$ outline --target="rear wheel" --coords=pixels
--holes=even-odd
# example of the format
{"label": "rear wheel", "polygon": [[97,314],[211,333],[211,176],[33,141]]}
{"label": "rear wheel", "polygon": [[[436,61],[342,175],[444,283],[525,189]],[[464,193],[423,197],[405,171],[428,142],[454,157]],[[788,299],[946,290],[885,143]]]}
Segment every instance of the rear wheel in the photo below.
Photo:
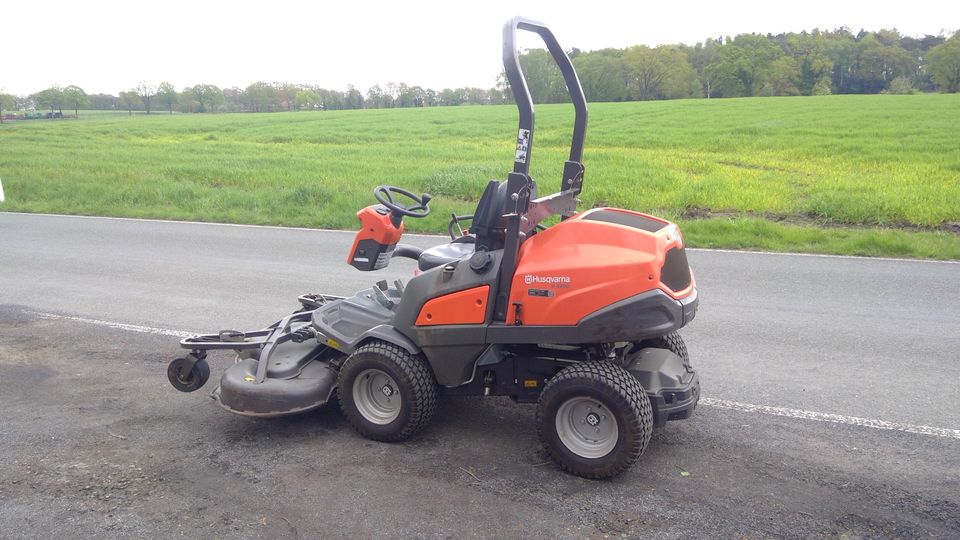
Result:
{"label": "rear wheel", "polygon": [[683,339],[678,332],[671,332],[667,334],[637,342],[633,349],[637,351],[643,348],[660,348],[669,350],[680,357],[683,361],[685,365],[690,366],[690,360],[687,348]]}
{"label": "rear wheel", "polygon": [[340,371],[338,390],[342,410],[346,418],[361,435],[374,440],[390,442],[405,440],[423,428],[434,415],[437,404],[437,388],[432,371],[422,357],[414,355],[394,344],[379,341],[363,345],[347,358]]}
{"label": "rear wheel", "polygon": [[580,476],[598,479],[611,477],[623,472],[637,460],[649,442],[653,425],[652,410],[648,397],[637,380],[621,367],[606,361],[593,361],[576,364],[562,370],[548,382],[541,396],[537,411],[537,423],[538,433],[549,454],[562,469]]}

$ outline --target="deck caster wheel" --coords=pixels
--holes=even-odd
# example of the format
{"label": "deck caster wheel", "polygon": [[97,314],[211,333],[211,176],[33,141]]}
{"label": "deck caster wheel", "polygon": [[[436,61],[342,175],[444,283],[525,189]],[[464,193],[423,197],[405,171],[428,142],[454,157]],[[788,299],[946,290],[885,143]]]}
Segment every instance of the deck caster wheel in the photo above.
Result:
{"label": "deck caster wheel", "polygon": [[408,439],[425,426],[434,415],[437,405],[437,386],[432,372],[422,357],[414,355],[394,344],[379,341],[363,345],[347,358],[340,371],[338,386],[339,399],[344,416],[361,435],[372,440],[392,442]]}
{"label": "deck caster wheel", "polygon": [[536,421],[539,436],[551,457],[562,469],[579,476],[596,479],[614,477],[629,468],[640,456],[650,440],[653,426],[652,408],[647,395],[637,380],[621,367],[606,361],[592,361],[572,365],[562,370],[547,383],[539,401]]}
{"label": "deck caster wheel", "polygon": [[[172,361],[168,366],[167,373],[170,383],[178,390],[182,392],[192,392],[197,390],[203,386],[208,380],[210,375],[210,369],[208,364],[205,359],[193,357],[189,355],[193,358],[178,358]],[[192,360],[192,367],[188,368],[190,362],[187,360]]]}

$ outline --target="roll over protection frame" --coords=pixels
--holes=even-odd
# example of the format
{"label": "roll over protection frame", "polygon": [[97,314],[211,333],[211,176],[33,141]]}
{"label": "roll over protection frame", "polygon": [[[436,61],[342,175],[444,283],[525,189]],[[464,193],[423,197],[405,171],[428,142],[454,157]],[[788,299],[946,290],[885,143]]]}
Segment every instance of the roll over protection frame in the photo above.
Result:
{"label": "roll over protection frame", "polygon": [[528,175],[534,132],[534,109],[532,99],[519,60],[519,54],[516,45],[516,34],[518,29],[533,32],[541,37],[564,78],[568,92],[575,110],[575,117],[568,161],[565,162],[560,191],[573,190],[577,193],[581,191],[583,168],[581,161],[587,120],[587,103],[579,80],[571,60],[562,48],[551,31],[543,23],[520,17],[515,17],[506,23],[503,30],[503,62],[506,75],[519,111],[519,119],[517,149],[513,172]]}
{"label": "roll over protection frame", "polygon": [[[510,288],[518,260],[518,251],[523,237],[532,230],[541,219],[551,214],[560,214],[564,219],[575,214],[576,197],[582,190],[584,168],[581,161],[587,120],[587,102],[573,64],[551,31],[542,23],[517,16],[506,23],[503,30],[503,57],[504,69],[519,111],[519,122],[513,171],[506,177],[510,200],[506,202],[506,232],[504,242],[504,253],[495,301],[494,321],[506,321]],[[520,64],[516,41],[517,30],[530,31],[540,36],[564,78],[575,112],[569,157],[565,163],[559,193],[531,201],[534,183],[528,173],[534,133],[534,109],[528,86]]]}

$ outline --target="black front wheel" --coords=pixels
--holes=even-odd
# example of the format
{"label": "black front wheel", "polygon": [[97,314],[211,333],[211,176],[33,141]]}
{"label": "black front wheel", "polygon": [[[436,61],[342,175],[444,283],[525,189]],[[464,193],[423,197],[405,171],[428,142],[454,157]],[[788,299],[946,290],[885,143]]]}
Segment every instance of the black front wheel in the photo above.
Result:
{"label": "black front wheel", "polygon": [[173,386],[178,390],[182,392],[192,392],[197,390],[203,386],[208,380],[210,375],[210,369],[208,364],[204,358],[197,359],[193,364],[192,368],[187,369],[188,362],[187,358],[178,358],[169,363],[167,371],[168,379]]}
{"label": "black front wheel", "polygon": [[562,370],[548,382],[540,398],[537,411],[537,426],[539,436],[553,460],[563,469],[576,475],[596,479],[609,478],[622,473],[638,459],[649,442],[653,426],[652,409],[648,398],[639,382],[623,368],[606,361],[591,361],[573,365]]}

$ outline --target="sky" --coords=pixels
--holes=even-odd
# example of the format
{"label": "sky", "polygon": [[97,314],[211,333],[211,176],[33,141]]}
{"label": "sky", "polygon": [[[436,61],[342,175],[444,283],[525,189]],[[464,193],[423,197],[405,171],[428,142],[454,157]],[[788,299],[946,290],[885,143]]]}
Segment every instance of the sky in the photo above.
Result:
{"label": "sky", "polygon": [[[530,0],[434,1],[260,1],[172,0],[144,3],[132,1],[36,1],[27,9],[0,7],[0,90],[24,96],[56,84],[81,86],[86,92],[115,94],[144,82],[170,81],[179,89],[201,83],[243,88],[259,80],[309,84],[344,90],[349,83],[364,91],[375,83],[399,82],[437,89],[471,86],[491,88],[501,70],[502,24],[517,14],[547,23],[563,47],[586,50],[642,44],[695,43],[707,37],[730,36],[745,32],[770,33],[848,27],[852,30],[894,28],[908,36],[947,33],[960,29],[960,1],[813,0],[756,2],[743,0],[625,1],[590,0],[577,2]],[[538,47],[535,35],[523,32],[520,47]]]}

